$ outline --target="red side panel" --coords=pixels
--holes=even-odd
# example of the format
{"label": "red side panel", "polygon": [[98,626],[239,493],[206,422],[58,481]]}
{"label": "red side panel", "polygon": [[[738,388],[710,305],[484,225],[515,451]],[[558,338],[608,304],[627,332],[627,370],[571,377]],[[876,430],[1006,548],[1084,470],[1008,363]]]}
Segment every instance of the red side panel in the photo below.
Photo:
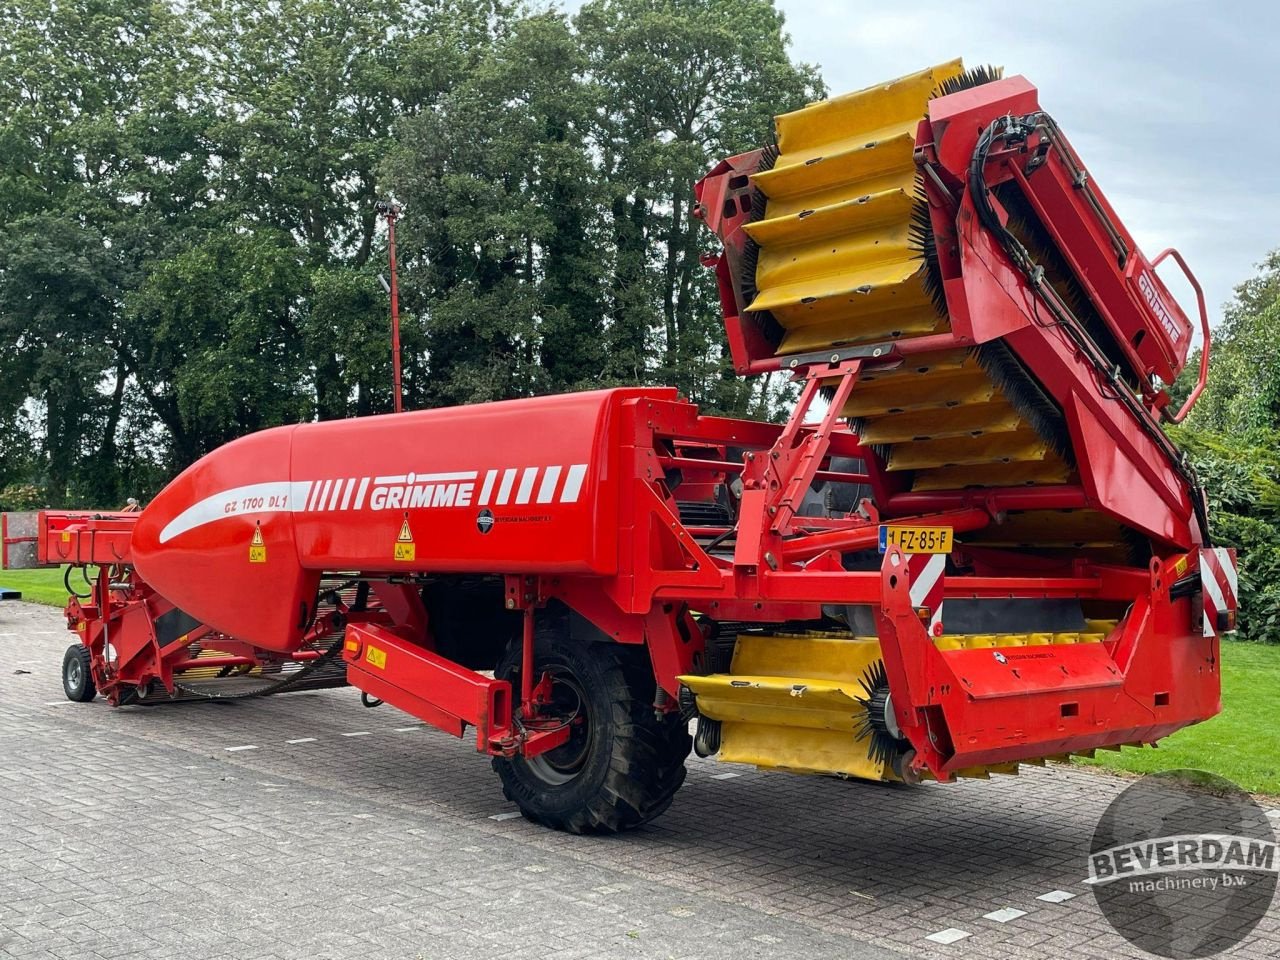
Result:
{"label": "red side panel", "polygon": [[617,407],[631,396],[673,400],[675,391],[621,389],[279,428],[236,440],[204,458],[173,481],[144,511],[131,541],[137,569],[156,590],[191,615],[221,631],[268,649],[289,650],[301,642],[321,571],[405,574],[452,572],[609,575],[618,569]]}
{"label": "red side panel", "polygon": [[617,485],[609,458],[615,406],[625,391],[603,391],[306,425],[294,438],[291,475],[305,492],[295,506],[298,555],[303,565],[313,569],[383,571],[610,573],[616,569]]}
{"label": "red side panel", "polygon": [[217,629],[269,650],[288,650],[298,646],[312,614],[318,575],[301,567],[294,543],[294,516],[291,509],[297,494],[289,478],[290,443],[297,427],[282,427],[243,437],[208,455],[179,475],[148,505],[137,522],[131,542],[132,558],[139,572],[156,591],[195,618]]}

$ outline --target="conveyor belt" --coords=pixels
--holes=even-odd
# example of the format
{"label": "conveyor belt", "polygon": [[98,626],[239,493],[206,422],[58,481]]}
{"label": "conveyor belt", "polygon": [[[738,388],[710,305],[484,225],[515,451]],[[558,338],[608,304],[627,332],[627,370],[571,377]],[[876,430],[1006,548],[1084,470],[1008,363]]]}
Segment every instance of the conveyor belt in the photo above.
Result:
{"label": "conveyor belt", "polygon": [[[824,773],[878,780],[898,780],[895,762],[901,758],[904,744],[885,734],[879,720],[872,719],[878,694],[888,693],[878,637],[815,631],[803,633],[739,633],[728,671],[704,676],[682,676],[680,681],[693,692],[702,721],[719,724],[719,759],[799,772]],[[1101,643],[1118,626],[1116,620],[1085,620],[1083,631],[986,634],[943,634],[932,641],[942,651]],[[990,773],[1017,773],[1017,762],[958,771],[963,777],[985,777]]]}
{"label": "conveyor belt", "polygon": [[[777,350],[781,355],[942,333],[951,329],[945,299],[932,268],[933,237],[914,162],[915,133],[932,96],[994,77],[988,70],[967,74],[959,60],[777,117],[778,151],[766,151],[764,166],[752,179],[766,201],[755,206],[759,216],[744,227],[754,247],[743,262],[754,265],[754,276],[743,281],[755,294],[749,310],[770,315],[782,331]],[[895,369],[864,372],[842,412],[865,441],[875,446],[888,472],[909,472],[913,491],[938,491],[977,487],[1061,484],[1072,478],[1071,451],[1056,408],[1009,350],[999,343],[973,350],[959,349],[914,357]]]}

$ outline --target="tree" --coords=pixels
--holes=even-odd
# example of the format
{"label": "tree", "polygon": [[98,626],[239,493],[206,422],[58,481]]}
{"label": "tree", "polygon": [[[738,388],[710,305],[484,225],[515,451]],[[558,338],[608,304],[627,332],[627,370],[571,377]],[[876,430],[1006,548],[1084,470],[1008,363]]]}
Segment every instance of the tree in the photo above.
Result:
{"label": "tree", "polygon": [[[1258,267],[1258,274],[1236,287],[1234,300],[1226,306],[1223,323],[1214,332],[1210,373],[1206,389],[1189,418],[1191,426],[1215,431],[1239,432],[1280,426],[1280,250],[1275,250]],[[1199,365],[1198,353],[1178,383],[1179,400],[1189,391]]]}
{"label": "tree", "polygon": [[544,13],[496,24],[492,48],[434,110],[409,119],[385,168],[387,180],[405,203],[406,297],[426,323],[430,373],[428,403],[458,403],[609,383],[672,383],[712,410],[744,412],[753,401],[776,399],[765,383],[739,381],[729,369],[715,285],[698,260],[711,239],[692,214],[692,184],[719,158],[771,140],[772,116],[822,92],[812,68],[790,63],[781,15],[770,2],[598,0],[583,7],[570,26],[560,14]]}
{"label": "tree", "polygon": [[[203,56],[199,97],[214,117],[208,133],[220,158],[211,188],[219,195],[222,218],[248,231],[279,231],[292,240],[300,265],[314,276],[295,295],[321,291],[325,303],[316,311],[300,303],[290,345],[314,391],[315,411],[325,419],[390,408],[390,390],[372,391],[367,361],[352,362],[349,353],[369,333],[371,306],[380,297],[375,258],[378,224],[373,205],[379,194],[378,170],[399,121],[417,113],[455,83],[476,46],[486,42],[489,19],[503,9],[501,4],[392,0],[374,5],[356,0],[286,0],[267,6],[253,0],[192,0],[190,46]],[[337,278],[357,313],[344,323],[333,316]],[[357,369],[365,379],[351,384],[346,376]],[[383,328],[371,338],[386,350]]]}
{"label": "tree", "polygon": [[299,347],[299,302],[308,279],[299,249],[284,231],[261,228],[252,233],[230,230],[216,233],[155,268],[130,299],[131,347],[136,351],[128,362],[141,392],[169,433],[174,462],[185,464],[245,432],[309,418],[312,406],[305,378],[305,360]]}
{"label": "tree", "polygon": [[719,157],[768,141],[771,116],[821,92],[813,69],[789,61],[781,16],[768,0],[592,0],[575,18],[504,0],[272,0],[0,0],[0,337],[0,488],[35,483],[49,503],[110,505],[147,494],[201,453],[249,430],[281,423],[384,411],[391,407],[386,298],[378,282],[385,250],[372,202],[390,189],[401,202],[406,402],[411,406],[463,403],[621,383],[674,383],[711,410],[772,413],[773,391],[730,375],[712,279],[697,260],[712,239],[691,216],[691,184]]}
{"label": "tree", "polygon": [[1246,434],[1221,434],[1173,427],[1173,438],[1190,454],[1198,476],[1206,490],[1215,543],[1237,548],[1239,564],[1239,627],[1241,639],[1273,643],[1280,642],[1280,431],[1264,430]]}
{"label": "tree", "polygon": [[609,289],[609,378],[621,381],[644,380],[673,383],[687,395],[714,410],[745,412],[754,395],[768,397],[767,381],[739,381],[730,368],[714,283],[698,257],[711,238],[692,215],[694,182],[721,158],[773,141],[772,116],[800,107],[825,93],[815,67],[791,62],[783,16],[770,0],[590,0],[574,20],[586,48],[599,105],[594,137],[608,189],[609,229],[616,254]]}
{"label": "tree", "polygon": [[91,0],[70,4],[10,0],[0,6],[0,262],[0,333],[13,348],[0,357],[0,419],[19,426],[19,408],[35,411],[36,464],[54,502],[81,495],[115,499],[115,435],[123,407],[123,368],[113,354],[119,338],[123,294],[136,276],[140,258],[168,234],[158,226],[189,182],[187,171],[203,162],[174,106],[175,19],[166,5],[125,0]]}
{"label": "tree", "polygon": [[564,16],[546,12],[498,25],[492,45],[435,109],[404,121],[398,145],[385,166],[387,180],[407,208],[401,233],[406,301],[424,318],[429,370],[422,399],[429,405],[483,401],[595,385],[603,362],[600,281],[605,269],[599,227],[599,188],[584,135],[594,106],[580,76],[586,62]]}
{"label": "tree", "polygon": [[[1214,333],[1207,387],[1184,426],[1170,432],[1191,457],[1209,498],[1210,516],[1216,542],[1238,548],[1240,565],[1240,621],[1242,638],[1280,643],[1280,358],[1280,250],[1271,253],[1253,277],[1238,286],[1221,325]],[[1175,404],[1181,404],[1194,382],[1200,358],[1194,356],[1174,389]]]}

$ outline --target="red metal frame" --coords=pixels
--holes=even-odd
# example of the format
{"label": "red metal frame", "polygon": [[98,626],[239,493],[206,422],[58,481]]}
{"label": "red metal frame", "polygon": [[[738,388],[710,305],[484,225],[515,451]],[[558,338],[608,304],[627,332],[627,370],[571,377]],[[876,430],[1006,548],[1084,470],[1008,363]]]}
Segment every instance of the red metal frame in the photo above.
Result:
{"label": "red metal frame", "polygon": [[[1212,714],[1217,683],[1188,683],[1181,674],[1162,683],[1177,694],[1145,723],[1138,723],[1142,693],[1162,673],[1151,664],[1177,649],[1180,669],[1193,661],[1216,680],[1216,637],[1199,639],[1189,599],[1169,600],[1169,582],[1153,586],[1152,571],[1045,559],[1033,570],[1023,555],[993,549],[957,551],[964,572],[945,577],[943,597],[1070,597],[1134,608],[1123,624],[1122,643],[1031,649],[1081,677],[1107,671],[1108,682],[1069,691],[1026,674],[1018,689],[998,685],[1007,668],[984,651],[936,651],[928,640],[916,610],[903,608],[907,578],[888,586],[889,570],[845,571],[838,554],[873,544],[880,514],[818,519],[796,515],[796,493],[807,480],[829,469],[830,457],[866,453],[829,415],[816,424],[803,422],[817,385],[838,379],[837,398],[855,387],[860,364],[818,365],[805,370],[805,401],[783,427],[698,415],[696,408],[662,391],[609,391],[579,398],[600,406],[594,499],[582,520],[574,519],[578,504],[493,506],[499,517],[547,517],[552,530],[579,524],[616,531],[618,545],[609,574],[592,571],[508,575],[507,606],[524,612],[526,645],[540,605],[560,600],[620,642],[648,644],[658,682],[674,702],[680,675],[705,669],[705,647],[691,610],[723,619],[766,623],[818,618],[823,603],[868,604],[881,611],[881,637],[892,684],[911,692],[894,702],[922,767],[945,779],[959,768],[1011,756],[1137,741]],[[199,629],[226,634],[216,612],[239,601],[237,580],[180,579],[182,589],[158,595],[147,578],[177,561],[152,546],[161,529],[194,502],[190,493],[161,495],[145,513],[113,517],[46,514],[43,558],[103,563],[92,601],[72,602],[71,620],[94,649],[109,631],[119,654],[113,676],[96,677],[106,691],[155,678],[169,685],[175,672],[192,666],[184,644],[165,646],[156,640],[154,622],[175,605],[212,621]],[[347,625],[348,678],[355,686],[456,735],[474,724],[478,749],[495,755],[551,749],[559,741],[514,729],[510,716],[537,717],[539,698],[527,663],[518,697],[507,684],[463,669],[435,653],[416,592],[383,580],[374,582],[381,613]],[[390,554],[404,511],[319,511],[332,532],[327,553],[312,544],[301,554],[267,534],[268,563],[256,572],[264,598],[292,592],[291,582],[337,569],[342,528],[359,528],[371,546],[367,577],[472,569],[471,551],[491,550],[490,570],[534,564],[547,547],[519,539],[522,522],[480,533],[474,507],[410,513],[411,527],[436,530],[441,538],[410,567],[396,570]],[[685,468],[742,477],[743,491],[731,550],[716,550],[681,524],[667,476]],[[252,530],[288,523],[296,534],[308,511],[225,515],[186,535],[190,547],[218,566],[252,569],[246,553]],[[992,491],[959,503],[947,498],[918,519],[963,531],[995,522],[993,506],[1018,495],[1027,503],[1067,501],[1067,491]],[[997,709],[1027,717],[1019,739],[941,754],[924,746],[943,724],[953,745]],[[409,413],[401,446],[387,455],[406,463],[424,435],[465,457],[476,450],[414,422],[424,415]],[[521,435],[544,418],[542,400],[490,406],[494,421]],[[253,470],[233,444],[197,465],[209,485]],[[246,646],[235,654],[255,663],[280,643],[267,631],[235,634]],[[1062,702],[1074,703],[1080,717],[1108,718],[1103,727],[1043,721]],[[940,696],[920,691],[965,689],[966,682],[994,690],[992,697]],[[381,670],[360,657],[370,642],[389,654]],[[1197,553],[1174,551],[1163,562],[1185,559],[1183,577],[1197,571]],[[707,453],[732,448],[742,452],[742,470]],[[137,568],[114,563],[126,542]],[[129,569],[128,583],[111,585],[109,572]],[[325,624],[286,646],[293,651]]]}
{"label": "red metal frame", "polygon": [[[139,515],[42,513],[40,560],[99,567],[92,598],[69,604],[69,621],[95,653],[95,679],[108,695],[191,668],[190,633],[166,640],[156,630],[162,616],[180,608],[218,640],[227,666],[301,656],[321,632],[346,623],[344,655],[351,684],[459,737],[470,724],[482,753],[531,755],[564,742],[568,728],[536,723],[549,700],[550,679],[534,675],[534,632],[541,608],[563,603],[616,642],[647,645],[661,695],[654,708],[675,710],[681,675],[707,671],[706,641],[694,612],[716,620],[764,623],[819,619],[824,604],[868,604],[875,610],[898,721],[914,750],[914,768],[947,780],[964,767],[1157,738],[1218,710],[1218,636],[1202,637],[1192,599],[1170,589],[1198,573],[1203,536],[1186,480],[1059,329],[1035,321],[1045,305],[979,222],[964,180],[977,132],[996,117],[1037,111],[1034,87],[1017,78],[935,100],[917,139],[952,320],[947,334],[804,357],[777,357],[757,318],[747,316],[736,274],[757,151],[721,163],[697,186],[698,212],[726,241],[714,265],[735,367],[742,373],[786,369],[802,388],[797,407],[784,425],[705,415],[670,389],[620,389],[280,428],[232,442],[186,470]],[[1002,337],[1061,405],[1080,464],[1078,479],[1056,486],[910,492],[839,419],[862,374],[919,353],[985,342]],[[1023,153],[995,150],[989,161],[990,184],[1015,183],[1049,225],[1068,260],[1089,274],[1089,288],[1145,385],[1152,373],[1170,381],[1185,360],[1190,328],[1162,285],[1151,288],[1170,316],[1159,318],[1136,278],[1148,265],[1098,193],[1070,188],[1076,161],[1068,145],[1054,147],[1031,177]],[[1031,647],[996,658],[990,650],[938,650],[909,599],[909,567],[892,547],[879,570],[845,571],[841,554],[873,546],[882,519],[952,526],[961,539],[938,596],[945,598],[1076,598],[1111,611],[1121,623],[1105,643]],[[426,577],[501,576],[506,608],[521,615],[521,689],[460,666],[439,653],[419,587]],[[1155,556],[1149,567],[1128,567],[965,544],[963,534],[1000,523],[1008,510],[1087,509],[1109,514],[1151,537]],[[313,625],[321,577],[341,572],[370,581],[377,602],[370,612],[340,611]],[[799,507],[815,481],[867,482],[875,496],[848,516],[805,517]],[[677,496],[711,499],[728,479],[741,484],[729,523],[684,524]],[[1168,398],[1142,387],[1143,418],[1156,419]],[[843,473],[832,460],[863,458],[865,473]],[[814,423],[823,387],[832,397]]]}

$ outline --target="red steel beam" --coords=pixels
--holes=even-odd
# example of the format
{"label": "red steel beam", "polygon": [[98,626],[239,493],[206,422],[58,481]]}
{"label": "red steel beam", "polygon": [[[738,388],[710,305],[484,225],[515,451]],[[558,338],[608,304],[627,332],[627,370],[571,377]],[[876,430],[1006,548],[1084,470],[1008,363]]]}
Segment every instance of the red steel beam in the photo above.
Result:
{"label": "red steel beam", "polygon": [[354,686],[461,739],[468,724],[475,728],[477,750],[484,752],[504,752],[496,745],[513,739],[512,692],[510,682],[482,676],[379,626],[353,623],[348,625],[344,642],[344,658],[348,665],[348,680]]}

